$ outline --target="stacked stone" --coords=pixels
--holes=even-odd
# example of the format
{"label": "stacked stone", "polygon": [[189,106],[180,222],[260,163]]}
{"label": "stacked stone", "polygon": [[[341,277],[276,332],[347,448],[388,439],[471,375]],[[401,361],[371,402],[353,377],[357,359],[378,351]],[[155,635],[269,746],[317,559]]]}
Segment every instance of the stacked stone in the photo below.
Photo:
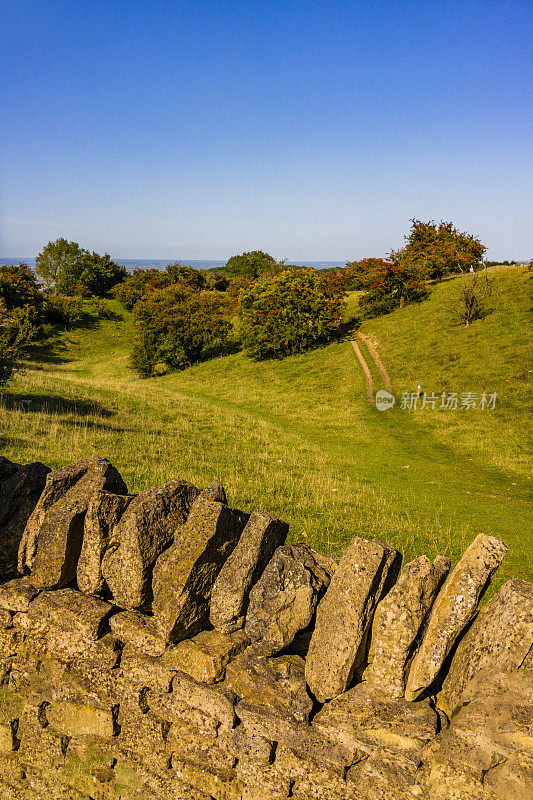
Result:
{"label": "stacked stone", "polygon": [[[13,564],[16,547],[21,578],[5,570],[0,600],[0,797],[70,800],[287,800],[394,800],[471,798],[505,800],[510,788],[526,799],[533,760],[530,714],[533,667],[533,586],[523,581],[508,581],[475,618],[477,603],[504,556],[506,545],[487,535],[478,535],[450,574],[449,559],[420,557],[401,568],[401,553],[380,540],[353,539],[339,564],[304,545],[285,545],[289,526],[270,514],[232,509],[218,480],[202,492],[187,481],[175,481],[132,497],[117,471],[104,459],[88,459],[58,470],[0,463],[0,490],[18,522],[3,539],[6,564]],[[13,480],[15,474],[41,476],[39,481]]]}

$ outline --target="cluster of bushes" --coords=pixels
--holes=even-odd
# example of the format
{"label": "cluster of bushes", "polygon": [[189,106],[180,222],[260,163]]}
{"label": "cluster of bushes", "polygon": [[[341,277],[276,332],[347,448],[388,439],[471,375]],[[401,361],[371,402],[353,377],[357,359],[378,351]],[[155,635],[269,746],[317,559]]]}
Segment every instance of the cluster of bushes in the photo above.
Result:
{"label": "cluster of bushes", "polygon": [[143,376],[151,376],[162,370],[176,370],[242,346],[252,358],[280,357],[304,350],[330,340],[338,331],[342,316],[345,291],[338,276],[322,274],[312,269],[291,268],[261,250],[233,256],[221,270],[202,271],[176,264],[169,265],[165,270],[135,270],[113,290],[113,295],[132,311],[136,334],[131,361],[134,368]]}

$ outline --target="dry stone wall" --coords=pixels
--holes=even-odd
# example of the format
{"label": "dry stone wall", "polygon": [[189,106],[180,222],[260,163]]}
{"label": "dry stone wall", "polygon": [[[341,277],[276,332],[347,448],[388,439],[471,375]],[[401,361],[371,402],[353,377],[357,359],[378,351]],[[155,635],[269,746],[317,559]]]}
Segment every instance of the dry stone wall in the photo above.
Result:
{"label": "dry stone wall", "polygon": [[478,535],[452,570],[449,559],[420,557],[402,567],[402,554],[381,540],[354,537],[339,564],[302,544],[285,544],[289,526],[271,514],[233,509],[219,481],[202,490],[180,479],[132,497],[116,469],[104,459],[86,459],[53,471],[40,464],[19,465],[0,459],[0,800],[408,800],[500,800],[533,798],[533,584],[517,580],[507,582],[476,617],[477,604],[507,550],[503,543],[486,534]]}

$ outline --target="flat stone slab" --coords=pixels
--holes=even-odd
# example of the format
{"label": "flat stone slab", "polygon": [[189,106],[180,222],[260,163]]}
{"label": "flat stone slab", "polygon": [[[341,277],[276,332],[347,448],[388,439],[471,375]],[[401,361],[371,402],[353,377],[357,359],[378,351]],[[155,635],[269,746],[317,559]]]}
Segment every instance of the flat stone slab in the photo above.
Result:
{"label": "flat stone slab", "polygon": [[302,544],[278,547],[256,585],[252,589],[246,617],[245,631],[260,652],[266,656],[278,653],[291,644],[299,632],[304,630],[311,624],[318,604],[330,583],[331,577],[336,568],[335,562],[320,555],[307,546]]}
{"label": "flat stone slab", "polygon": [[47,630],[51,627],[57,627],[90,640],[97,640],[106,628],[109,617],[113,610],[112,605],[100,599],[86,596],[74,589],[66,588],[61,590],[51,591],[43,591],[31,602],[28,614],[30,619],[35,625],[36,630]]}
{"label": "flat stone slab", "polygon": [[514,580],[506,582],[487,604],[483,607],[458,646],[443,684],[443,697],[450,715],[460,703],[463,690],[467,683],[478,673],[485,670],[492,672],[510,672],[522,669],[533,669],[533,584],[522,580]]}
{"label": "flat stone slab", "polygon": [[404,565],[396,583],[377,607],[372,626],[371,644],[368,658],[369,664],[363,675],[363,680],[376,685],[384,693],[393,698],[402,698],[405,693],[406,674],[415,643],[419,635],[436,596],[450,568],[450,560],[439,556],[433,563],[424,555]]}
{"label": "flat stone slab", "polygon": [[129,610],[141,609],[150,604],[152,590],[151,583],[153,565],[162,552],[171,544],[177,531],[187,518],[193,502],[199,493],[199,489],[187,481],[173,481],[163,486],[152,488],[136,496],[130,503],[112,532],[101,566],[102,574],[117,604]]}
{"label": "flat stone slab", "polygon": [[109,492],[99,491],[91,500],[88,506],[84,522],[83,542],[77,568],[77,583],[80,590],[87,594],[99,594],[103,592],[106,586],[102,573],[102,560],[108,546],[114,529],[133,497],[115,494]]}
{"label": "flat stone slab", "polygon": [[173,545],[160,556],[153,570],[153,608],[154,616],[163,636],[169,641],[177,642],[196,634],[208,625],[211,593],[215,581],[224,563],[236,545],[249,517],[246,513],[217,502],[199,497],[194,503],[186,522],[180,529]]}
{"label": "flat stone slab", "polygon": [[433,605],[426,630],[419,649],[412,662],[407,680],[405,696],[407,700],[414,700],[430,686],[438,675],[446,658],[458,637],[473,615],[478,602],[489,582],[491,577],[502,561],[507,551],[507,547],[503,542],[481,533],[466,550],[458,563],[445,582]]}
{"label": "flat stone slab", "polygon": [[220,631],[228,633],[243,627],[251,590],[260,577],[277,547],[284,544],[288,531],[288,525],[270,514],[254,512],[250,517],[236,547],[222,568],[212,590],[210,617],[211,624]]}
{"label": "flat stone slab", "polygon": [[357,537],[352,540],[332,577],[329,588],[317,608],[315,629],[312,636],[306,661],[306,679],[310,689],[320,702],[333,698],[348,688],[358,667],[364,663],[366,658],[366,639],[376,606],[395,581],[401,565],[401,554],[394,548],[378,540],[367,540]]}
{"label": "flat stone slab", "polygon": [[160,656],[165,652],[166,641],[161,637],[152,617],[132,611],[125,611],[114,615],[110,620],[110,627],[115,636],[123,642],[129,644],[131,648],[145,655],[152,656]]}
{"label": "flat stone slab", "polygon": [[201,632],[191,639],[185,639],[176,645],[167,647],[161,661],[170,668],[188,675],[198,682],[211,684],[224,679],[227,664],[247,647],[251,641],[242,629],[231,634],[224,634],[216,630]]}

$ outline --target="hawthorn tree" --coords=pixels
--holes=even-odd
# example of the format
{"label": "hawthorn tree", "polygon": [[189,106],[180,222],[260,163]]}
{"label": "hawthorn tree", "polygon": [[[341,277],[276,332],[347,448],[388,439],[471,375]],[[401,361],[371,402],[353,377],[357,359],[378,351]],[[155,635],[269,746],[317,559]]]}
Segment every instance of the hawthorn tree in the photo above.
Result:
{"label": "hawthorn tree", "polygon": [[43,280],[49,289],[55,288],[60,277],[63,273],[73,268],[83,252],[77,242],[70,242],[63,238],[60,238],[52,242],[49,242],[36,257],[36,269],[37,273]]}
{"label": "hawthorn tree", "polygon": [[468,233],[458,231],[451,222],[441,222],[437,225],[434,221],[423,222],[415,218],[411,219],[411,231],[406,238],[406,245],[402,250],[391,253],[391,258],[400,257],[408,260],[426,274],[429,279],[441,280],[448,275],[456,273],[463,273],[480,267],[486,248],[479,239]]}
{"label": "hawthorn tree", "polygon": [[112,292],[113,296],[121,302],[127,310],[132,310],[138,301],[153,291],[160,290],[170,285],[171,280],[169,275],[165,272],[154,268],[148,269],[136,268],[119,284],[115,286]]}
{"label": "hawthorn tree", "polygon": [[311,268],[294,270],[288,269],[277,275],[263,277],[246,289],[241,290],[239,298],[239,315],[243,344],[253,358],[281,357],[306,350],[320,343],[329,341],[335,336],[341,322],[344,305],[344,293],[337,283],[328,280],[317,271]]}
{"label": "hawthorn tree", "polygon": [[220,293],[212,291],[196,291],[183,283],[177,283],[151,292],[140,299],[133,307],[133,320],[138,333],[132,356],[132,365],[144,378],[154,375],[158,364],[164,364],[169,370],[177,370],[221,352],[226,346],[233,326],[227,316],[225,302]]}
{"label": "hawthorn tree", "polygon": [[388,313],[409,303],[419,302],[429,296],[429,292],[420,268],[409,259],[396,253],[390,261],[383,261],[381,266],[375,272],[371,283],[359,300],[361,307],[371,316]]}
{"label": "hawthorn tree", "polygon": [[43,279],[48,288],[59,294],[70,295],[92,295],[102,297],[106,296],[114,286],[122,281],[126,275],[126,270],[115,263],[106,252],[104,256],[82,249],[77,243],[61,238],[47,244],[36,258],[36,271]]}

